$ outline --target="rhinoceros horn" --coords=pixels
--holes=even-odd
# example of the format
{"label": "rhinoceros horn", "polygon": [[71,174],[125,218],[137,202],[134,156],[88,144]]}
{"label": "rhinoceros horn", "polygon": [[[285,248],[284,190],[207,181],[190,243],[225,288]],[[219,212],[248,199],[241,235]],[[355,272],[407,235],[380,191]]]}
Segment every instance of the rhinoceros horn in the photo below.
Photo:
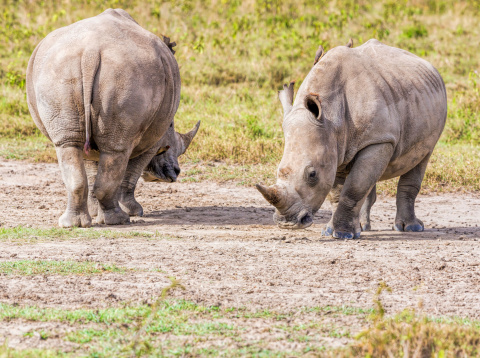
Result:
{"label": "rhinoceros horn", "polygon": [[351,48],[353,47],[353,40],[354,39],[350,38],[346,46],[346,47]]}
{"label": "rhinoceros horn", "polygon": [[192,130],[184,134],[180,133],[178,133],[183,143],[183,149],[182,154],[185,153],[185,152],[191,143],[197,132],[199,128],[201,121],[198,121],[195,126]]}
{"label": "rhinoceros horn", "polygon": [[277,185],[273,185],[269,187],[267,187],[261,184],[256,184],[257,189],[269,203],[278,208],[280,206],[283,196],[285,195],[281,187]]}

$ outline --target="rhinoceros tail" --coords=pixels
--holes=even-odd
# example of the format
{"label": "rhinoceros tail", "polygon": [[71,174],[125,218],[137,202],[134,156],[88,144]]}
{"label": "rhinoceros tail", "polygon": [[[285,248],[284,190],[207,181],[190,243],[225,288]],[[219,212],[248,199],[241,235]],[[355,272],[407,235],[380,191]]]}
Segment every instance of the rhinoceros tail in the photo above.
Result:
{"label": "rhinoceros tail", "polygon": [[83,55],[81,61],[82,82],[83,88],[83,95],[85,127],[86,138],[84,146],[84,152],[88,155],[91,148],[90,142],[91,136],[91,108],[93,88],[94,79],[100,63],[100,54],[98,50],[87,50]]}

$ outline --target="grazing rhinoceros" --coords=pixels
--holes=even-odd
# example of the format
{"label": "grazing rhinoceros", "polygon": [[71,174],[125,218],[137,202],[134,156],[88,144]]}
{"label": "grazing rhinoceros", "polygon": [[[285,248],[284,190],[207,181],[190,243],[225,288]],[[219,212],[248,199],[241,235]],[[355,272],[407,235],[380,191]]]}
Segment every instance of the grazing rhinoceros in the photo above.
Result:
{"label": "grazing rhinoceros", "polygon": [[400,176],[397,192],[397,211],[394,228],[400,231],[423,231],[424,225],[415,215],[414,206],[423,178],[428,161],[445,125],[447,110],[447,101],[444,83],[436,69],[428,62],[406,51],[385,45],[376,40],[370,40],[363,45],[353,49],[348,46],[336,47],[322,56],[317,53],[318,60],[302,84],[293,103],[293,82],[278,94],[284,110],[283,128],[285,137],[285,145],[283,157],[278,168],[276,185],[269,187],[257,185],[258,189],[269,202],[277,208],[273,220],[282,228],[301,229],[311,225],[314,215],[328,195],[333,207],[333,215],[324,232],[336,238],[359,238],[361,230],[370,230],[370,210],[376,199],[376,182]]}
{"label": "grazing rhinoceros", "polygon": [[180,101],[180,78],[179,71],[169,39],[163,41],[137,24],[128,13],[120,9],[109,9],[99,15],[53,31],[36,47],[29,61],[27,72],[27,99],[30,112],[37,126],[54,144],[68,196],[67,210],[59,219],[59,225],[63,227],[79,226],[86,227],[92,225],[87,204],[88,188],[87,177],[83,159],[98,160],[98,168],[93,189],[100,207],[97,222],[108,224],[122,224],[129,221],[129,215],[120,208],[118,200],[119,190],[122,183],[140,174],[161,147],[161,140],[172,123]]}
{"label": "grazing rhinoceros", "polygon": [[[180,172],[178,157],[184,154],[197,132],[200,125],[200,120],[191,131],[185,134],[178,133],[174,129],[174,123],[171,124],[166,133],[160,140],[160,147],[154,156],[145,168],[145,163],[141,156],[131,160],[120,187],[118,199],[121,207],[125,212],[131,216],[143,216],[143,208],[136,200],[134,194],[137,182],[141,175],[146,182],[175,182]],[[98,162],[90,160],[85,160],[85,164],[89,186],[88,203],[89,212],[91,216],[97,216],[98,212],[98,203],[93,188],[98,169]]]}

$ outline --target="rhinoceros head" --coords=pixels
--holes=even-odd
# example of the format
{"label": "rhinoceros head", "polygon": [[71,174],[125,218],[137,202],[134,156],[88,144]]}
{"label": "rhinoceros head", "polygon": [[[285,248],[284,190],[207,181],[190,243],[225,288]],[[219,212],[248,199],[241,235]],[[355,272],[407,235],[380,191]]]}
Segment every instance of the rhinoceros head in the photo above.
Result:
{"label": "rhinoceros head", "polygon": [[313,222],[313,217],[316,211],[320,208],[334,183],[338,161],[335,135],[331,123],[322,116],[321,102],[319,96],[313,93],[307,94],[302,99],[297,98],[295,106],[292,106],[294,91],[293,90],[293,81],[290,86],[284,85],[284,90],[278,92],[284,111],[283,127],[285,140],[284,154],[277,171],[277,183],[269,187],[257,184],[257,188],[267,201],[275,207],[274,221],[283,228],[299,229],[309,227]]}
{"label": "rhinoceros head", "polygon": [[185,134],[178,133],[174,129],[174,123],[172,123],[167,131],[160,141],[160,147],[156,155],[152,158],[150,162],[144,170],[142,177],[146,182],[175,182],[180,172],[178,157],[185,152],[195,136],[200,126],[200,120],[192,130]]}

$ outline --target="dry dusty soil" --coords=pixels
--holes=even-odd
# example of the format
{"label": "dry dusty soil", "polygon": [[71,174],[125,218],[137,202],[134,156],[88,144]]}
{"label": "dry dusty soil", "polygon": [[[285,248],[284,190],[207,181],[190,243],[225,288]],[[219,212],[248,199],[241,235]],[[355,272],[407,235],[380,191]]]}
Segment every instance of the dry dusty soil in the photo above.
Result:
{"label": "dry dusty soil", "polygon": [[[417,201],[417,216],[425,222],[426,230],[422,233],[399,233],[391,230],[395,212],[395,198],[380,196],[372,211],[372,232],[364,233],[359,241],[341,241],[321,236],[321,229],[331,216],[327,203],[317,214],[314,225],[305,230],[289,231],[278,229],[272,222],[273,210],[254,188],[213,182],[160,184],[144,183],[140,180],[136,197],[144,207],[145,217],[132,219],[132,224],[116,227],[97,226],[93,228],[156,233],[152,238],[133,237],[112,239],[107,236],[98,239],[40,240],[28,243],[7,240],[0,243],[0,261],[32,259],[94,261],[136,269],[124,274],[110,273],[93,276],[2,276],[0,282],[0,302],[69,308],[80,307],[103,307],[128,302],[141,302],[159,294],[173,275],[186,287],[171,294],[200,304],[257,309],[269,308],[280,311],[306,306],[344,305],[367,308],[372,306],[373,294],[380,281],[385,281],[393,290],[383,298],[386,311],[392,313],[423,303],[423,310],[431,315],[459,316],[480,319],[480,197],[478,193],[466,194],[420,195]],[[66,205],[66,193],[56,164],[34,164],[4,160],[0,165],[0,220],[2,227],[26,226],[37,227],[55,227]]]}

